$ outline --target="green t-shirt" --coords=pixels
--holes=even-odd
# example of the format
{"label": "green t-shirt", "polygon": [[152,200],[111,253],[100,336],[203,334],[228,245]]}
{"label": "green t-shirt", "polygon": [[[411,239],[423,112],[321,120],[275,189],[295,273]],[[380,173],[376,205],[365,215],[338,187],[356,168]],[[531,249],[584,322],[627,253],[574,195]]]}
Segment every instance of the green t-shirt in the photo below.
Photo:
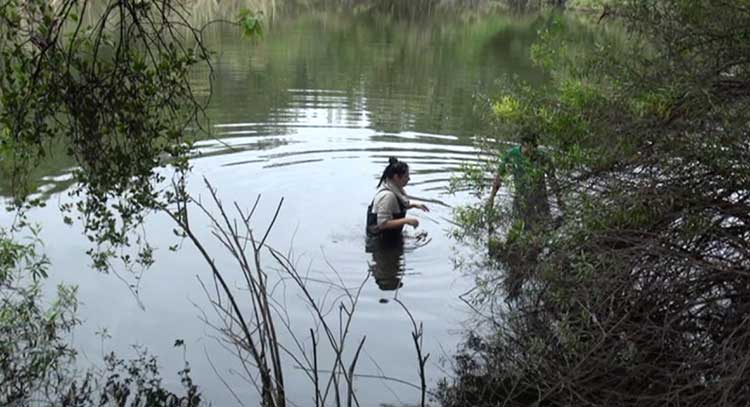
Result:
{"label": "green t-shirt", "polygon": [[528,157],[522,153],[520,146],[516,146],[507,150],[502,157],[500,169],[500,174],[505,177],[509,172],[512,176],[512,180],[515,188],[515,195],[516,199],[522,199],[527,203],[536,203],[547,202],[548,198],[545,179],[545,175],[549,170],[550,164],[548,159],[542,150],[537,149]]}

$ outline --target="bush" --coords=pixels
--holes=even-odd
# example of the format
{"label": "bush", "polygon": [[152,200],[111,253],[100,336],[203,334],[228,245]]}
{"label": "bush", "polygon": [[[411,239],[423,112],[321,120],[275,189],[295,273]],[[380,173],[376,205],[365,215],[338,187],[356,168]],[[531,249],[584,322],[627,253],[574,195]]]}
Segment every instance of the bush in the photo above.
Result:
{"label": "bush", "polygon": [[[750,164],[748,137],[750,114],[749,10],[745,1],[640,1],[618,2],[618,22],[605,20],[593,29],[601,32],[591,53],[577,48],[562,20],[555,19],[533,50],[536,60],[549,70],[554,82],[541,92],[522,86],[509,86],[506,96],[516,100],[518,114],[497,116],[498,129],[508,135],[524,131],[538,132],[556,165],[566,203],[562,226],[523,231],[510,242],[495,244],[493,268],[484,272],[482,305],[489,308],[488,325],[470,340],[456,360],[455,379],[442,383],[440,400],[447,406],[471,405],[632,406],[664,406],[747,405],[750,395],[750,234]],[[609,34],[614,23],[627,28],[627,40]],[[480,230],[475,224],[461,230]],[[508,296],[507,286],[518,289]],[[462,236],[483,239],[479,234]]]}

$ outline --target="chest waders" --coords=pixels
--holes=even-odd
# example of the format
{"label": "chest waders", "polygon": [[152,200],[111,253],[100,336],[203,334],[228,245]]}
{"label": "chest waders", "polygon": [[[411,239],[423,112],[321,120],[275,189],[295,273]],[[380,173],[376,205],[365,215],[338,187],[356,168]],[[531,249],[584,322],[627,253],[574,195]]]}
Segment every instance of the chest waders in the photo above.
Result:
{"label": "chest waders", "polygon": [[[374,199],[367,208],[367,225],[366,230],[368,238],[378,238],[385,243],[390,242],[394,243],[401,241],[403,225],[397,228],[378,231],[377,233],[373,233],[371,230],[377,226],[377,214],[373,212]],[[392,219],[401,219],[405,217],[407,208],[406,207],[401,200],[396,197],[399,207],[399,212],[392,213]],[[392,191],[387,192],[392,193],[395,195]]]}

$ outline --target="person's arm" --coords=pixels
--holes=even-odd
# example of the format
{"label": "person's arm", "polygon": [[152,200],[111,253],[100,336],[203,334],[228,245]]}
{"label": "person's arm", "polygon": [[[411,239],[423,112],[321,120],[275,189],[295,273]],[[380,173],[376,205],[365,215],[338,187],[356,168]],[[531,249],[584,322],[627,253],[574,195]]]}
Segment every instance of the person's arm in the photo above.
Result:
{"label": "person's arm", "polygon": [[409,209],[414,208],[421,209],[422,211],[429,212],[429,208],[423,203],[410,203],[409,205]]}
{"label": "person's arm", "polygon": [[501,185],[502,176],[500,171],[498,171],[494,177],[488,201],[488,205],[490,206],[494,205],[494,200],[497,193]]}
{"label": "person's arm", "polygon": [[391,219],[377,226],[382,230],[399,228],[405,225],[410,225],[415,228],[419,226],[419,222],[416,218],[406,217],[405,218],[395,219]]}
{"label": "person's arm", "polygon": [[395,219],[393,217],[393,213],[399,212],[399,203],[394,193],[382,195],[381,199],[376,202],[378,220],[377,227],[381,230],[398,228],[408,224],[416,228],[420,224],[417,219],[410,217]]}
{"label": "person's arm", "polygon": [[498,167],[494,177],[488,200],[488,206],[493,206],[496,195],[498,191],[502,184],[502,178],[506,175],[507,167],[511,159],[512,149],[508,149],[503,156]]}

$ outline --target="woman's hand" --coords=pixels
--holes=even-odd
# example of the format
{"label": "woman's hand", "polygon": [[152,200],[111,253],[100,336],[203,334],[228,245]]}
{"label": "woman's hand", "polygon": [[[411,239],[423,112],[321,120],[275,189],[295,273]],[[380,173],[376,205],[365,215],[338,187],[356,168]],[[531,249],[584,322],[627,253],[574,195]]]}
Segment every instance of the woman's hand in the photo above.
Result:
{"label": "woman's hand", "polygon": [[415,203],[410,206],[413,208],[417,208],[423,210],[421,211],[429,212],[429,209],[425,204],[421,203]]}
{"label": "woman's hand", "polygon": [[405,218],[405,223],[412,226],[412,227],[416,228],[418,227],[419,223],[418,219],[414,218]]}

